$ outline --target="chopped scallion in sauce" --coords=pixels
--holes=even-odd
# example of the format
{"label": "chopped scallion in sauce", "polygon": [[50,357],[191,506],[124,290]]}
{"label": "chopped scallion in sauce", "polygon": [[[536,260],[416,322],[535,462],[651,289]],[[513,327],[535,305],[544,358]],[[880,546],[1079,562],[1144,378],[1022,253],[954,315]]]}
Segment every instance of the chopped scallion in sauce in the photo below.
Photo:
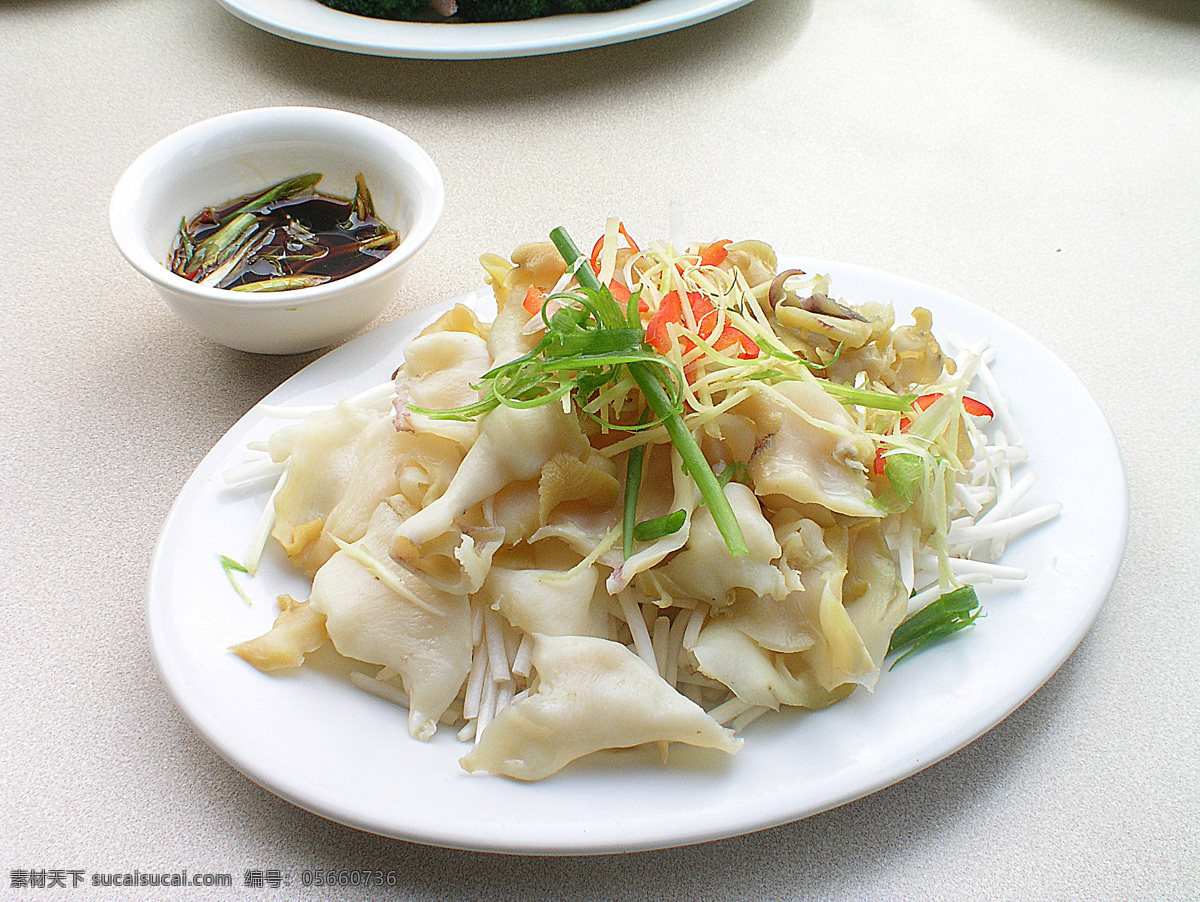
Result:
{"label": "chopped scallion in sauce", "polygon": [[378,262],[400,243],[400,235],[378,218],[363,175],[357,175],[355,196],[349,200],[314,191],[322,174],[310,173],[285,180],[260,192],[236,198],[214,208],[207,208],[181,225],[168,265],[173,273],[203,285],[237,291],[264,292],[310,287],[352,275]]}

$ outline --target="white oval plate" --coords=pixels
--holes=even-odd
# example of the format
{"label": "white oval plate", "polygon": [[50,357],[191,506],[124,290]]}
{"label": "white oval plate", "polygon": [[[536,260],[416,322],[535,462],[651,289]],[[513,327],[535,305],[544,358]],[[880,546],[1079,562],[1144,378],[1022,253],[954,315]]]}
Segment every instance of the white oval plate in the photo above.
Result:
{"label": "white oval plate", "polygon": [[432,59],[473,59],[517,57],[576,50],[621,42],[675,30],[714,18],[746,4],[751,0],[648,0],[628,9],[594,14],[561,15],[513,22],[481,23],[417,23],[368,18],[337,11],[314,0],[217,0],[223,7],[241,19],[268,32],[303,43],[372,55]]}
{"label": "white oval plate", "polygon": [[[575,763],[539,784],[465,773],[456,762],[466,748],[444,729],[428,745],[408,737],[405,711],[352,687],[337,656],[323,649],[293,675],[263,675],[226,649],[269,628],[277,612],[273,600],[280,591],[307,598],[308,582],[289,572],[281,552],[270,550],[256,579],[245,582],[256,603],[248,607],[227,584],[217,556],[243,557],[267,491],[230,490],[221,474],[244,460],[246,442],[264,438],[281,425],[251,410],[220,440],[187,482],[167,519],[152,562],[148,591],[148,627],[155,666],[181,710],[213,748],[247,776],[296,805],[354,827],[416,842],[456,848],[539,854],[602,853],[666,847],[727,837],[803,818],[882,789],[942,759],[986,732],[1024,702],[1061,666],[1088,629],[1113,584],[1124,548],[1129,517],[1125,476],[1116,442],[1101,412],[1077,378],[1048,350],[1004,320],[962,299],[896,276],[841,264],[794,258],[785,263],[832,274],[834,293],[853,301],[890,301],[902,316],[918,305],[932,309],[937,334],[990,339],[1000,354],[993,369],[1009,397],[1039,479],[1026,505],[1062,501],[1062,516],[1010,545],[1004,562],[1028,570],[1028,578],[1014,588],[980,588],[986,615],[975,627],[883,674],[874,693],[861,692],[823,712],[771,714],[748,727],[742,751],[733,757],[675,746],[665,767],[650,748],[604,753]],[[267,396],[266,403],[328,404],[387,380],[400,362],[403,345],[450,301],[380,327],[314,362]],[[478,291],[468,301],[487,303]]]}

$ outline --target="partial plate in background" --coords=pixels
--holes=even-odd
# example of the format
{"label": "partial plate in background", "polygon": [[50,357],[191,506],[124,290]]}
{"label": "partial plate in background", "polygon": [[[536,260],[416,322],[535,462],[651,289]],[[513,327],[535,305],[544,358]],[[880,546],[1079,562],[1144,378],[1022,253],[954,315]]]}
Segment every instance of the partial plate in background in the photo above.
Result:
{"label": "partial plate in background", "polygon": [[561,15],[511,22],[483,23],[416,23],[362,17],[334,10],[314,0],[217,0],[222,6],[241,19],[268,32],[303,43],[370,55],[433,59],[471,59],[521,57],[597,47],[676,30],[714,18],[746,4],[752,0],[647,0],[628,9],[592,14]]}

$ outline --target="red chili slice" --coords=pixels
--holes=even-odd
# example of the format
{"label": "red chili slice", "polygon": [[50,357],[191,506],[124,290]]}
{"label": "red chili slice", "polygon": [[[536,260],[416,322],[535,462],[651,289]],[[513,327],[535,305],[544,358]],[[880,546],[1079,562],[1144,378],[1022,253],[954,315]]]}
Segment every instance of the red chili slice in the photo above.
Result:
{"label": "red chili slice", "polygon": [[[646,328],[646,341],[665,355],[670,348],[671,341],[667,328],[668,323],[683,324],[682,301],[678,291],[671,291],[662,298],[657,312],[650,320]],[[699,292],[689,292],[687,296],[696,324],[696,331],[706,342],[710,340],[719,316],[718,312],[706,296]],[[720,334],[711,344],[715,350],[724,351],[735,346],[739,348],[736,356],[741,359],[748,359],[758,356],[760,349],[749,336],[727,323]],[[691,340],[683,338],[683,353],[690,351],[696,345]]]}
{"label": "red chili slice", "polygon": [[713,243],[702,249],[699,256],[699,262],[701,266],[717,266],[727,258],[727,246],[733,242],[730,240],[722,240]]}
{"label": "red chili slice", "polygon": [[682,303],[678,292],[672,291],[663,297],[656,312],[647,323],[645,334],[647,343],[663,354],[667,354],[671,346],[671,338],[667,329],[668,323],[680,323],[682,319]]}
{"label": "red chili slice", "polygon": [[527,291],[523,303],[523,307],[532,315],[539,315],[547,297],[546,291],[537,286],[530,285]]}
{"label": "red chili slice", "polygon": [[[965,395],[962,400],[964,411],[972,416],[989,417],[995,416],[993,410],[982,402]],[[923,411],[929,408],[934,402],[943,397],[943,393],[930,393],[918,397],[913,406]],[[903,417],[900,422],[900,431],[906,431],[912,423],[908,417]]]}
{"label": "red chili slice", "polygon": [[875,475],[885,475],[886,460],[884,448],[881,446],[877,446],[873,467],[873,471]]}
{"label": "red chili slice", "polygon": [[994,413],[990,407],[974,398],[964,396],[963,401],[963,405],[966,412],[972,416],[993,417]]}

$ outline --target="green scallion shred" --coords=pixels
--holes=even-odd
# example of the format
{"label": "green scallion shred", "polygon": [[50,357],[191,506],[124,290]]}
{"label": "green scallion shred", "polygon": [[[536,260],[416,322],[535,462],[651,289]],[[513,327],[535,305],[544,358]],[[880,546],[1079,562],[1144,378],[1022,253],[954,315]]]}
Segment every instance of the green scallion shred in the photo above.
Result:
{"label": "green scallion shred", "polygon": [[[912,394],[899,395],[868,389],[860,388],[822,379],[818,383],[827,392],[844,402],[864,407],[910,413],[917,396]],[[805,381],[806,377],[776,369],[770,369],[747,375],[747,378],[767,382]],[[798,360],[801,364],[807,362]]]}
{"label": "green scallion shred", "polygon": [[843,401],[864,407],[905,412],[910,412],[917,396],[912,394],[896,395],[869,389],[859,388],[829,381],[822,381],[821,386],[828,392]]}
{"label": "green scallion shred", "polygon": [[753,337],[754,343],[763,351],[765,355],[776,359],[802,365],[812,370],[825,370],[832,366],[841,356],[844,343],[840,341],[832,357],[827,363],[821,364],[784,351],[768,342],[761,337]]}
{"label": "green scallion shred", "polygon": [[679,509],[666,515],[637,523],[632,532],[631,538],[640,542],[650,542],[679,531],[686,521],[686,511]]}
{"label": "green scallion shred", "polygon": [[718,482],[723,488],[733,482],[738,482],[749,485],[749,471],[746,463],[739,461],[733,461],[722,470],[717,476]]}
{"label": "green scallion shred", "polygon": [[234,577],[235,572],[249,574],[249,570],[246,566],[231,558],[225,555],[218,555],[218,559],[227,579],[234,590],[245,602],[248,605],[252,605],[252,600],[243,588]]}
{"label": "green scallion shred", "polygon": [[640,303],[641,287],[633,292],[627,302],[626,317],[631,328],[636,328],[641,329],[640,307]]}
{"label": "green scallion shred", "polygon": [[438,419],[474,419],[502,405],[515,408],[531,408],[572,396],[585,415],[596,417],[586,410],[590,400],[628,373],[642,394],[652,415],[638,429],[650,429],[661,424],[712,513],[715,523],[732,555],[749,553],[739,524],[715,476],[683,418],[683,374],[675,363],[646,345],[635,292],[624,309],[601,283],[564,228],[553,229],[550,236],[579,285],[579,290],[553,294],[563,305],[550,316],[544,303],[541,314],[547,332],[529,353],[489,370],[479,381],[483,397],[475,403],[454,408],[432,409],[409,405],[412,412]]}
{"label": "green scallion shred", "polygon": [[893,633],[888,650],[888,654],[907,648],[905,652],[892,663],[892,668],[910,655],[927,646],[944,640],[960,630],[972,624],[982,613],[977,594],[972,586],[963,586],[946,593],[904,621]]}
{"label": "green scallion shred", "polygon": [[[639,445],[630,449],[627,459],[627,465],[623,504],[622,538],[624,559],[628,560],[633,553],[634,533],[637,523],[637,506],[643,472],[645,445]],[[638,424],[643,426],[649,415],[648,409],[643,411]]]}
{"label": "green scallion shred", "polygon": [[884,460],[884,473],[898,496],[905,505],[912,504],[918,487],[925,477],[926,467],[921,457],[910,452],[900,452],[887,455]]}

